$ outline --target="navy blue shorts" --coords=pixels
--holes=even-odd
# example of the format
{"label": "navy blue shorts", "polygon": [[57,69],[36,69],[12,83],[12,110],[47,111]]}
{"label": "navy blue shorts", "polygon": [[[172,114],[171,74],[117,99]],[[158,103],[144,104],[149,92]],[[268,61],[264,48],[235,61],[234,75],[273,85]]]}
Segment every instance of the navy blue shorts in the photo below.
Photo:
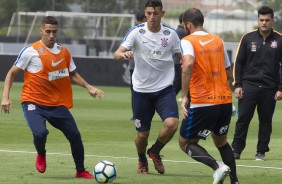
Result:
{"label": "navy blue shorts", "polygon": [[141,131],[145,131],[150,130],[151,124],[152,119],[156,111],[164,122],[166,118],[173,117],[178,118],[178,107],[176,99],[176,95],[173,86],[170,86],[166,88],[157,92],[147,93],[143,93],[137,92],[133,90],[133,110],[135,122],[136,130]]}
{"label": "navy blue shorts", "polygon": [[46,128],[46,120],[54,127],[62,131],[66,135],[79,134],[79,131],[73,117],[67,108],[63,106],[56,106],[54,107],[44,106],[31,102],[23,102],[22,104],[22,108],[27,122],[29,126],[29,127],[34,135],[47,134],[48,134],[48,130]]}
{"label": "navy blue shorts", "polygon": [[182,120],[182,124],[180,129],[180,133],[181,137],[188,139],[205,139],[209,135],[210,131],[217,135],[223,135],[227,134],[232,114],[232,105],[231,103],[229,104],[223,104],[203,107],[191,108],[189,110],[189,114],[187,118]]}

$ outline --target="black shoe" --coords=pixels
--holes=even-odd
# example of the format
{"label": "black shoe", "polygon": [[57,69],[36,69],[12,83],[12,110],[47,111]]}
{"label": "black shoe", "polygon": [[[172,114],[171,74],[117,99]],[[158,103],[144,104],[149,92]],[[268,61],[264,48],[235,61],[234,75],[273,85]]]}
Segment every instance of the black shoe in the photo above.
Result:
{"label": "black shoe", "polygon": [[241,159],[240,158],[240,154],[239,153],[235,153],[234,151],[233,155],[234,153],[234,158],[237,160]]}

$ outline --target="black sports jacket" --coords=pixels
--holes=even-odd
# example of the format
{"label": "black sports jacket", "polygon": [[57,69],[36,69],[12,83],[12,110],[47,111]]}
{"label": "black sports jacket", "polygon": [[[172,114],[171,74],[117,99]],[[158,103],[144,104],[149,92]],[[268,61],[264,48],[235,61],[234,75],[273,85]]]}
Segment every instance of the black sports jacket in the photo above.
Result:
{"label": "black sports jacket", "polygon": [[251,84],[265,88],[278,89],[282,92],[282,78],[280,74],[281,70],[282,54],[282,34],[272,29],[272,33],[264,40],[257,29],[244,35],[241,40],[239,44],[234,65],[233,74],[234,79],[233,84],[235,87],[241,87],[243,83],[247,83]]}

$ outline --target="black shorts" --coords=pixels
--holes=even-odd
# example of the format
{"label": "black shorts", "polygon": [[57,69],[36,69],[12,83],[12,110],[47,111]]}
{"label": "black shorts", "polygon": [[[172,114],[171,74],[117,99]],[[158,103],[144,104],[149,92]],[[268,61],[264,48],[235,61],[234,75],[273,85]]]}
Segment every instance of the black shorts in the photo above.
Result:
{"label": "black shorts", "polygon": [[205,139],[209,134],[209,130],[217,135],[223,135],[227,134],[232,114],[232,104],[230,103],[228,104],[222,104],[202,107],[192,108],[189,109],[189,114],[187,118],[182,120],[182,124],[180,129],[180,133],[181,137],[188,139]]}

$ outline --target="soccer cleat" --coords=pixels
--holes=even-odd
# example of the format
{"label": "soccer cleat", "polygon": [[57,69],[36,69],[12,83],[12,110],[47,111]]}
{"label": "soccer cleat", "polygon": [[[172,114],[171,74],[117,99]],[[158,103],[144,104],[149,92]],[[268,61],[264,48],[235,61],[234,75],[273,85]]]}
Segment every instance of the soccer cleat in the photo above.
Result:
{"label": "soccer cleat", "polygon": [[157,173],[163,174],[165,173],[165,169],[163,164],[162,161],[162,160],[159,154],[154,154],[151,149],[151,148],[147,150],[147,153],[152,160],[154,164],[155,169],[159,172]]}
{"label": "soccer cleat", "polygon": [[213,180],[214,178],[213,184],[222,184],[226,176],[229,175],[230,171],[231,171],[229,167],[226,165],[222,163],[217,163],[219,164],[219,168],[216,170],[215,171],[213,175]]}
{"label": "soccer cleat", "polygon": [[236,160],[240,159],[240,154],[239,153],[235,153],[234,151],[233,155],[234,153],[234,157]]}
{"label": "soccer cleat", "polygon": [[93,175],[91,175],[88,171],[84,170],[85,171],[77,171],[76,176],[78,178],[93,179],[94,179]]}
{"label": "soccer cleat", "polygon": [[148,162],[140,162],[139,160],[137,173],[140,174],[148,174]]}
{"label": "soccer cleat", "polygon": [[39,154],[38,152],[36,160],[36,168],[40,173],[44,173],[46,169],[46,154]]}
{"label": "soccer cleat", "polygon": [[258,161],[265,161],[265,154],[264,153],[260,153],[258,152],[255,157],[255,160]]}

